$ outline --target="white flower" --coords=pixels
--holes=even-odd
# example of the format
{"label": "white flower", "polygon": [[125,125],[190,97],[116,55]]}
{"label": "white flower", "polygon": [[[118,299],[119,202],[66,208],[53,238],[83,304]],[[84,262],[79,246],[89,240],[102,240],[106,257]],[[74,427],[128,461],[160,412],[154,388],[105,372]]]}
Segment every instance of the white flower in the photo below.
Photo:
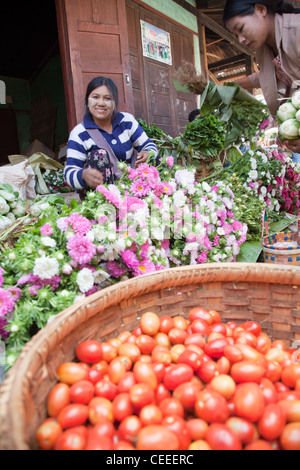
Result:
{"label": "white flower", "polygon": [[51,247],[55,247],[56,245],[56,241],[52,238],[48,236],[43,236],[45,237],[41,237],[41,242],[44,246]]}
{"label": "white flower", "polygon": [[43,257],[36,259],[33,271],[33,274],[38,276],[42,279],[50,279],[54,276],[58,275],[59,273],[59,264],[56,258],[52,258],[44,256]]}
{"label": "white flower", "polygon": [[195,180],[195,176],[194,173],[193,173],[188,170],[184,169],[185,170],[177,170],[175,174],[175,181],[182,186],[186,188],[187,187],[191,184],[193,184]]}
{"label": "white flower", "polygon": [[218,235],[221,235],[219,236],[225,235],[225,231],[224,231],[223,227],[218,227],[217,230]]}
{"label": "white flower", "polygon": [[99,285],[103,283],[105,281],[110,278],[110,275],[106,272],[102,270],[98,270],[93,273],[94,279],[95,284]]}
{"label": "white flower", "polygon": [[174,193],[173,198],[175,207],[179,208],[184,206],[186,202],[186,198],[187,199],[183,191],[181,190],[179,190]]}
{"label": "white flower", "polygon": [[256,180],[258,177],[258,172],[256,170],[252,170],[249,172],[249,176],[252,180]]}
{"label": "white flower", "polygon": [[255,158],[250,158],[250,159],[252,170],[256,170],[257,168],[257,162]]}
{"label": "white flower", "polygon": [[211,191],[211,187],[204,181],[203,183],[202,181],[202,187],[203,191],[209,192]]}
{"label": "white flower", "polygon": [[85,293],[89,291],[94,285],[94,276],[92,271],[88,268],[84,268],[78,273],[76,281],[79,287],[79,290],[83,293]]}
{"label": "white flower", "polygon": [[71,274],[71,273],[73,270],[72,266],[70,264],[66,263],[67,264],[64,264],[62,268],[62,272],[67,275]]}
{"label": "white flower", "polygon": [[259,189],[261,190],[261,194],[264,196],[266,196],[267,192],[267,188],[264,186],[263,186]]}

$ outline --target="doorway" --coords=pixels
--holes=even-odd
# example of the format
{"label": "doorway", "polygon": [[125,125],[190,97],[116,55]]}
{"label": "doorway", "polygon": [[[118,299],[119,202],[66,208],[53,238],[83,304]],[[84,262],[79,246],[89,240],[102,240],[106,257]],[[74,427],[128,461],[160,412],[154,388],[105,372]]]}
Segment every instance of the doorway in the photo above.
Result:
{"label": "doorway", "polygon": [[1,119],[1,126],[0,165],[9,163],[7,156],[15,153],[24,154],[33,142],[38,141],[49,150],[50,156],[54,156],[60,146],[68,140],[68,129],[59,43],[55,3],[53,0],[44,0],[42,4],[36,0],[29,2],[20,2],[17,6],[12,2],[4,2],[1,6],[1,15],[3,19],[0,32],[0,79],[5,83],[7,96],[5,104],[0,104],[0,115],[8,117]]}

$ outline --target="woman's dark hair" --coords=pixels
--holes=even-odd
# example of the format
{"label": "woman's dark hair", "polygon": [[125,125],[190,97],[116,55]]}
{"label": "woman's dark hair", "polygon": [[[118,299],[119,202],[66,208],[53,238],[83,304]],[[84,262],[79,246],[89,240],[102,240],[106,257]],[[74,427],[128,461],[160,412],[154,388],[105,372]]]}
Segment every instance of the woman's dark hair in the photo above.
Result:
{"label": "woman's dark hair", "polygon": [[93,91],[95,89],[102,86],[106,86],[109,90],[112,98],[115,104],[115,109],[113,117],[115,116],[116,111],[118,107],[119,98],[118,95],[118,89],[116,85],[112,79],[105,77],[100,76],[95,78],[88,84],[86,94],[85,100],[86,110],[88,113],[88,99],[90,95]]}
{"label": "woman's dark hair", "polygon": [[300,9],[296,9],[291,5],[283,1],[279,0],[227,0],[224,8],[223,15],[223,22],[224,24],[231,18],[235,16],[244,16],[253,14],[255,9],[256,4],[267,6],[268,12],[275,14],[276,13],[280,14],[289,13],[300,13]]}

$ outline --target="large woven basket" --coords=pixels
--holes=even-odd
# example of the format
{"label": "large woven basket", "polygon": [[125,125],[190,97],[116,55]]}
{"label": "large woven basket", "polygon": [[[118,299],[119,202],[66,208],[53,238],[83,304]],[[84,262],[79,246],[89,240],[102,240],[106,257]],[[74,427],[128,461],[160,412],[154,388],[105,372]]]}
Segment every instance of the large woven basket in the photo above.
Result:
{"label": "large woven basket", "polygon": [[282,339],[289,343],[300,338],[300,270],[295,267],[259,264],[226,263],[177,268],[146,275],[109,287],[60,313],[55,320],[37,334],[26,346],[8,375],[0,391],[0,449],[5,450],[28,450],[36,448],[35,435],[36,429],[46,416],[46,401],[48,393],[56,382],[56,371],[61,363],[75,359],[74,349],[79,342],[89,338],[103,341],[116,336],[123,330],[132,330],[137,324],[142,314],[147,311],[153,311],[160,315],[186,315],[191,307],[198,305],[219,311],[224,321],[233,320],[239,322],[252,319],[261,323],[263,330],[274,339]]}

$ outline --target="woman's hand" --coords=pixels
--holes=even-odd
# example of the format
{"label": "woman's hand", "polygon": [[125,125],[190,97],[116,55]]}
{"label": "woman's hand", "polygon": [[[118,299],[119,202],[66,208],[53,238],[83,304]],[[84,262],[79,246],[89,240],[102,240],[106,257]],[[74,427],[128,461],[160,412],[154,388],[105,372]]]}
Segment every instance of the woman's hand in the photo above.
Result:
{"label": "woman's hand", "polygon": [[95,189],[100,185],[103,184],[104,180],[102,173],[96,169],[91,168],[87,168],[83,170],[82,177],[85,182],[90,188]]}
{"label": "woman's hand", "polygon": [[143,163],[145,163],[147,160],[149,156],[148,151],[141,151],[137,156],[137,161],[135,163],[135,167],[137,167]]}
{"label": "woman's hand", "polygon": [[283,141],[284,145],[291,151],[294,153],[300,153],[300,138],[298,139],[287,139]]}

